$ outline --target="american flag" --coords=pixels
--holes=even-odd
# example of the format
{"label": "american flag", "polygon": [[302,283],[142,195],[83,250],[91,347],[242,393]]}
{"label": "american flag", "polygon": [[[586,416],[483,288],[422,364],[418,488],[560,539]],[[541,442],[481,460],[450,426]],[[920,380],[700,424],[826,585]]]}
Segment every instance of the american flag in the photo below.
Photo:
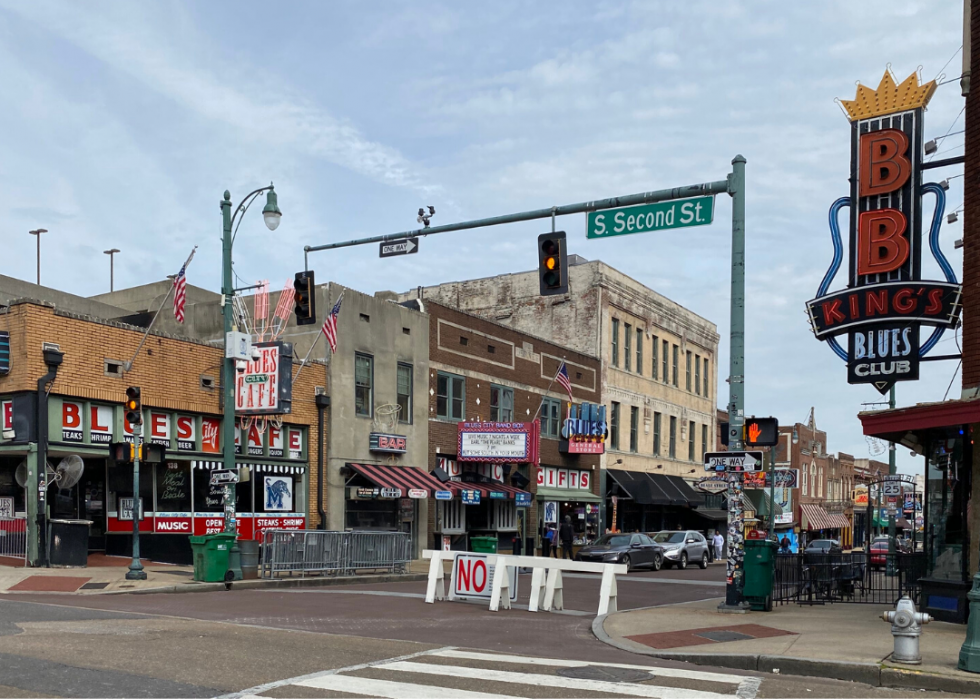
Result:
{"label": "american flag", "polygon": [[343,298],[344,292],[342,292],[333,308],[327,316],[321,329],[325,335],[330,346],[332,354],[336,352],[337,344],[337,321]]}
{"label": "american flag", "polygon": [[184,312],[186,300],[186,263],[180,270],[174,281],[175,288],[174,307],[174,315],[178,323],[183,323],[185,317]]}
{"label": "american flag", "polygon": [[555,379],[565,390],[568,395],[570,402],[573,402],[572,391],[572,387],[565,362],[562,361],[556,373]]}

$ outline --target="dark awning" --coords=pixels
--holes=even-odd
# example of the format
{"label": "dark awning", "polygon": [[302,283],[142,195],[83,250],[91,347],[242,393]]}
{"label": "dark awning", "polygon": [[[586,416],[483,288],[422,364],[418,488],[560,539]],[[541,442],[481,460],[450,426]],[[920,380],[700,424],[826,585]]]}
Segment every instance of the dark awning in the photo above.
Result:
{"label": "dark awning", "polygon": [[628,497],[638,504],[647,505],[672,505],[671,499],[648,478],[648,474],[615,469],[607,469],[606,473],[611,477],[622,493],[611,492],[611,494]]}
{"label": "dark awning", "polygon": [[695,491],[684,479],[678,476],[666,476],[675,486],[687,500],[687,504],[692,507],[696,507],[703,506],[705,501],[703,496]]}
{"label": "dark awning", "polygon": [[714,521],[726,521],[728,514],[726,510],[718,509],[697,509],[694,513],[706,519]]}
{"label": "dark awning", "polygon": [[436,490],[448,490],[444,484],[427,472],[415,467],[368,464],[347,463],[346,465],[356,472],[382,488],[392,488],[402,490],[402,496],[406,497],[409,489],[420,489],[427,491],[427,497],[433,497]]}

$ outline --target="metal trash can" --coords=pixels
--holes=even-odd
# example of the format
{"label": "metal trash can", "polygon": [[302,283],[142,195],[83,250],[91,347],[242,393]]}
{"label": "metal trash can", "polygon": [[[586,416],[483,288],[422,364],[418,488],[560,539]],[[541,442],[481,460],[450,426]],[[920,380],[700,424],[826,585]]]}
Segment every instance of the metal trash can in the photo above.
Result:
{"label": "metal trash can", "polygon": [[229,569],[229,555],[237,535],[233,533],[222,533],[190,537],[194,566],[194,580],[204,582],[223,582]]}
{"label": "metal trash can", "polygon": [[240,540],[239,543],[241,568],[243,579],[258,579],[259,555],[259,542],[254,540]]}
{"label": "metal trash can", "polygon": [[474,536],[470,538],[471,551],[477,553],[496,554],[498,541],[497,537],[493,536]]}
{"label": "metal trash can", "polygon": [[49,562],[51,566],[60,567],[87,567],[89,531],[92,521],[84,520],[50,519],[49,524]]}
{"label": "metal trash can", "polygon": [[769,540],[745,540],[744,570],[744,583],[743,596],[750,604],[753,611],[771,611],[773,604],[772,598],[774,585],[777,544]]}

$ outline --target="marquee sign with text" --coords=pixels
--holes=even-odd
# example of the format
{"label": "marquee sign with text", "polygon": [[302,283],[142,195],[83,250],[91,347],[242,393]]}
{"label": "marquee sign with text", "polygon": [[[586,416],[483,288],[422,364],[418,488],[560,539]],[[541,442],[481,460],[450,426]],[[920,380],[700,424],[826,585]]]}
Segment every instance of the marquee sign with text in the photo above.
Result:
{"label": "marquee sign with text", "polygon": [[[859,84],[855,99],[840,101],[851,122],[850,196],[839,199],[831,206],[829,220],[835,255],[814,299],[806,303],[813,333],[847,363],[849,384],[871,384],[883,394],[897,381],[918,380],[920,360],[934,347],[946,329],[954,329],[959,321],[961,286],[939,246],[939,233],[945,207],[945,189],[937,183],[922,184],[923,156],[923,112],[937,86],[934,80],[921,85],[915,72],[898,85],[887,70],[876,91]],[[832,292],[828,290],[844,260],[844,246],[837,217],[844,207],[850,208],[847,288]],[[945,279],[922,280],[922,247],[925,242]],[[928,237],[924,242],[922,194],[935,196]],[[920,327],[932,326],[932,333],[922,343]],[[847,335],[846,350],[837,339]]]}
{"label": "marquee sign with text", "polygon": [[458,462],[475,461],[491,463],[538,463],[539,422],[529,422],[502,423],[486,422],[458,422]]}

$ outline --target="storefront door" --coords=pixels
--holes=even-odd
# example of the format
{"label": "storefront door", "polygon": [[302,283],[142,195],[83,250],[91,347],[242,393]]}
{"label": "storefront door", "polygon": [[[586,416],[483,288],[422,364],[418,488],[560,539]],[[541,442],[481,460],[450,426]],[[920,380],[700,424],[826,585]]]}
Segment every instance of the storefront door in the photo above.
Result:
{"label": "storefront door", "polygon": [[89,551],[105,551],[106,508],[106,481],[105,462],[100,460],[87,460],[85,470],[77,487],[78,508],[79,518],[92,521],[89,532]]}

